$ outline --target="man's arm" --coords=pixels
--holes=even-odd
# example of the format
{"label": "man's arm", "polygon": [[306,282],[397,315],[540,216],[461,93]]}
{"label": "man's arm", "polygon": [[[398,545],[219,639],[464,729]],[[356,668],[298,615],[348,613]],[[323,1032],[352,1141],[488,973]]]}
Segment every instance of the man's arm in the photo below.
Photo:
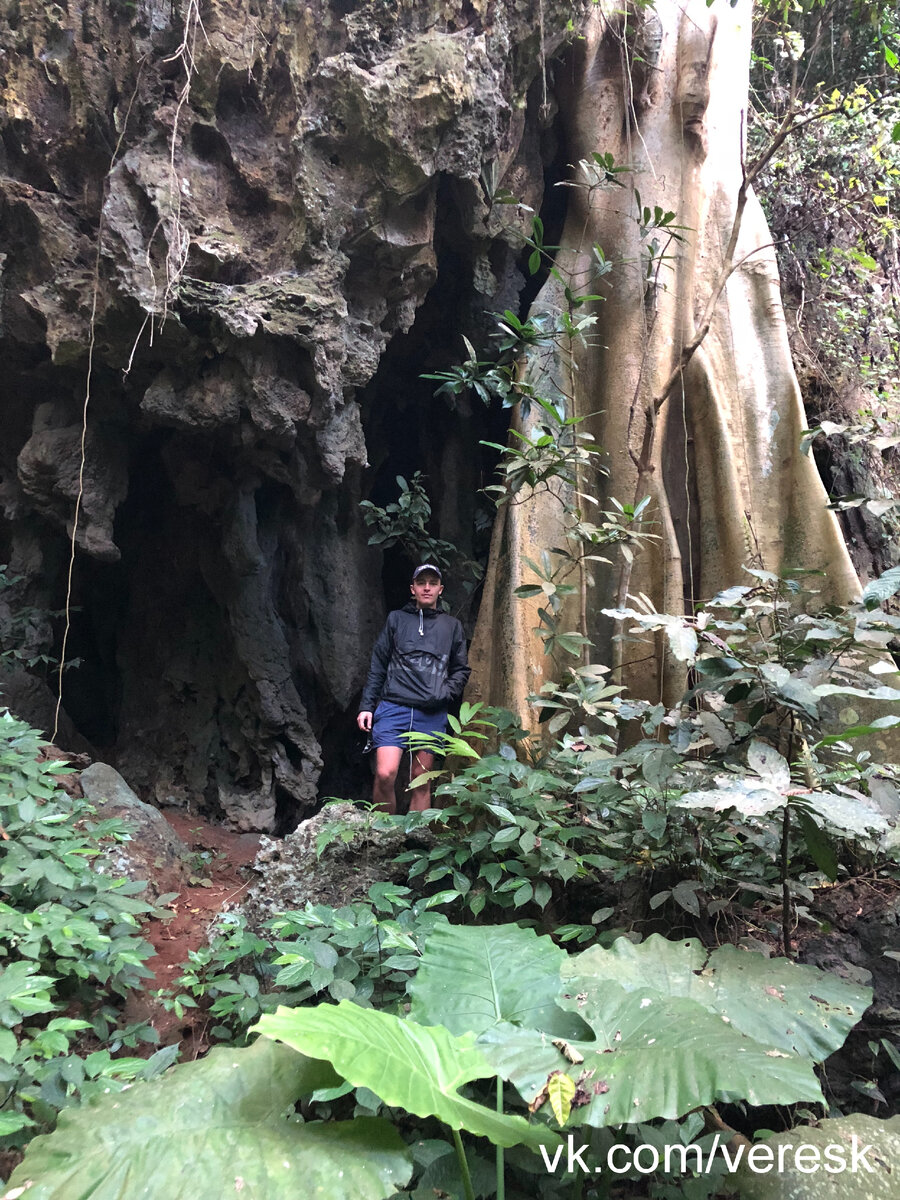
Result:
{"label": "man's arm", "polygon": [[389,616],[373,648],[369,672],[360,703],[359,712],[373,712],[381,695],[393,649],[393,632]]}
{"label": "man's arm", "polygon": [[460,622],[456,621],[448,664],[448,672],[446,685],[449,703],[454,703],[460,700],[471,672],[468,662],[465,636]]}

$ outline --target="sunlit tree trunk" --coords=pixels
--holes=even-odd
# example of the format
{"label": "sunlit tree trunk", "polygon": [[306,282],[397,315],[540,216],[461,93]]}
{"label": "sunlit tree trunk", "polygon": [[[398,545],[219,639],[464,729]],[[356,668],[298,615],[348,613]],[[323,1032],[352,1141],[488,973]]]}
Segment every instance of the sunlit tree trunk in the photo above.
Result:
{"label": "sunlit tree trunk", "polygon": [[[798,448],[805,420],[789,350],[771,237],[757,199],[743,183],[751,5],[662,0],[641,17],[595,11],[560,98],[574,173],[568,212],[557,267],[574,291],[602,293],[589,343],[559,354],[552,370],[572,412],[583,415],[608,452],[608,477],[584,481],[588,492],[630,503],[646,494],[652,498],[644,528],[657,538],[640,551],[631,573],[618,561],[591,571],[592,583],[567,601],[567,628],[589,632],[596,660],[615,666],[630,690],[651,700],[675,701],[684,684],[683,672],[659,645],[614,642],[623,627],[600,614],[628,594],[646,594],[660,611],[681,614],[727,585],[748,581],[742,566],[813,569],[826,573],[815,585],[830,599],[843,601],[858,593],[858,583],[814,465]],[[565,538],[559,503],[545,493],[499,514],[473,653],[480,695],[525,714],[525,697],[562,666],[545,657],[535,627],[537,602],[511,599],[513,588],[532,579],[522,557],[535,558]],[[612,155],[616,165],[631,168],[604,186],[590,186],[592,173],[576,166],[595,152]],[[559,310],[566,302],[559,279],[550,278],[532,311]],[[616,265],[597,281],[595,245]],[[708,324],[708,330],[691,356],[682,355]]]}

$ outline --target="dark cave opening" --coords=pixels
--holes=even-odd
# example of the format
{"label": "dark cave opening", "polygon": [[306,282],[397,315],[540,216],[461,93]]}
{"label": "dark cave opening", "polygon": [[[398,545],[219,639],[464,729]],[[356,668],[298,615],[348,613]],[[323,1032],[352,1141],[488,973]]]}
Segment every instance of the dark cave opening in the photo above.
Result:
{"label": "dark cave opening", "polygon": [[[458,365],[466,353],[463,336],[473,343],[480,360],[490,361],[495,355],[496,313],[509,305],[524,319],[548,277],[552,264],[546,257],[533,275],[528,268],[530,246],[515,247],[499,237],[489,245],[488,258],[498,286],[492,301],[475,288],[475,260],[478,250],[467,230],[464,218],[472,203],[467,184],[444,177],[438,187],[435,222],[436,278],[408,333],[395,336],[385,350],[375,378],[359,395],[370,465],[368,499],[380,507],[398,499],[398,475],[407,480],[421,470],[432,505],[432,533],[456,545],[481,565],[485,566],[495,508],[481,490],[492,481],[500,455],[482,442],[506,443],[511,412],[496,402],[487,407],[472,393],[459,397],[435,396],[439,383],[422,377]],[[538,135],[543,172],[543,194],[538,214],[544,228],[544,244],[553,247],[562,235],[567,212],[567,188],[560,186],[571,173],[561,121],[556,119]],[[385,551],[381,583],[388,609],[406,602],[411,562],[402,551],[394,547]],[[448,580],[444,597],[470,629],[475,623],[479,590],[462,595],[458,581]],[[529,121],[537,128],[540,91],[536,80],[528,99]]]}
{"label": "dark cave opening", "polygon": [[[116,656],[118,628],[127,606],[128,581],[121,562],[112,564],[98,562],[85,555],[76,555],[73,572],[69,630],[66,645],[66,663],[63,675],[63,704],[76,729],[97,751],[101,757],[114,757],[117,739],[121,684]],[[51,654],[54,664],[59,661],[65,625],[64,616],[56,620],[55,641]]]}
{"label": "dark cave opening", "polygon": [[[483,343],[490,326],[486,313],[478,306],[473,284],[473,250],[464,230],[462,213],[468,200],[457,182],[442,178],[438,188],[435,227],[435,245],[438,267],[437,277],[408,332],[394,337],[386,348],[374,380],[359,394],[370,465],[366,498],[381,507],[398,499],[397,475],[409,480],[416,471],[421,471],[432,506],[432,532],[474,558],[484,558],[487,547],[473,529],[473,500],[492,474],[497,454],[478,445],[481,440],[505,440],[509,415],[467,396],[456,398],[453,407],[435,393],[438,383],[421,377],[459,361],[465,351],[461,336]],[[414,564],[404,551],[396,547],[385,550],[381,585],[388,609],[404,604],[408,596],[409,575]],[[445,596],[454,608],[466,603],[457,581],[448,580]],[[475,618],[470,604],[464,617]]]}
{"label": "dark cave opening", "polygon": [[140,440],[133,449],[128,474],[128,494],[116,511],[114,539],[122,554],[118,562],[102,562],[83,552],[76,552],[73,565],[68,635],[63,611],[65,582],[61,559],[58,586],[62,598],[54,624],[54,643],[50,654],[58,661],[66,637],[66,665],[63,682],[63,705],[79,734],[83,736],[106,761],[116,763],[125,680],[121,652],[131,614],[135,570],[143,555],[145,538],[161,524],[160,500],[170,488],[159,453],[169,434],[158,430]]}

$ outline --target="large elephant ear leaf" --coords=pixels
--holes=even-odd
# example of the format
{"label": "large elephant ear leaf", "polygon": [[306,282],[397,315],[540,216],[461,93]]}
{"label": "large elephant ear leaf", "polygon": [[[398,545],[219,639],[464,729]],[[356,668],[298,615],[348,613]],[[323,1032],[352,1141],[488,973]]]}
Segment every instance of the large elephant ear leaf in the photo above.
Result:
{"label": "large elephant ear leaf", "polygon": [[347,1081],[357,1087],[370,1088],[387,1106],[398,1107],[422,1117],[435,1116],[453,1128],[486,1137],[499,1146],[527,1145],[533,1148],[549,1144],[547,1128],[530,1124],[521,1117],[503,1115],[460,1095],[458,1089],[465,1083],[495,1075],[494,1069],[474,1044],[474,1036],[457,1037],[441,1026],[426,1027],[381,1011],[362,1008],[347,1000],[338,1005],[324,1004],[309,1008],[278,1008],[275,1013],[263,1015],[255,1029],[304,1053],[326,1058]]}
{"label": "large elephant ear leaf", "polygon": [[712,953],[699,978],[701,986],[696,998],[702,995],[704,985],[708,990],[705,1007],[728,1016],[734,1027],[762,1043],[787,1051],[804,1055],[816,1062],[822,1061],[841,1046],[873,1000],[871,989],[815,967],[791,962],[784,958],[767,959],[763,955],[724,945]]}
{"label": "large elephant ear leaf", "polygon": [[247,1049],[216,1048],[202,1061],[178,1065],[159,1080],[134,1086],[126,1092],[94,1098],[62,1112],[55,1132],[35,1139],[7,1184],[12,1194],[22,1187],[30,1200],[70,1200],[77,1196],[90,1196],[92,1200],[119,1200],[126,1195],[151,1200],[167,1200],[190,1193],[191,1200],[218,1200],[231,1195],[265,1196],[269,1200],[294,1200],[301,1195],[314,1195],[322,1200],[382,1200],[410,1177],[410,1154],[390,1122],[372,1118],[345,1122],[300,1124],[285,1115],[299,1097],[336,1080],[328,1063],[310,1060],[282,1045],[261,1039]]}
{"label": "large elephant ear leaf", "polygon": [[665,997],[649,988],[628,991],[612,983],[579,978],[569,996],[561,999],[589,1023],[596,1040],[550,1041],[533,1031],[498,1025],[481,1036],[478,1043],[499,1073],[512,1082],[530,1105],[539,1099],[553,1073],[563,1070],[576,1084],[570,1121],[598,1127],[657,1118],[676,1118],[698,1106],[721,1101],[747,1100],[754,1105],[823,1100],[811,1061],[755,1042],[691,999]]}
{"label": "large elephant ear leaf", "polygon": [[859,1021],[872,999],[872,990],[816,968],[724,945],[710,955],[694,938],[675,942],[653,935],[638,946],[620,937],[608,951],[596,946],[568,960],[561,970],[566,991],[593,990],[611,981],[629,990],[650,988],[661,994],[691,999],[764,1046],[821,1061],[843,1044],[850,1030]]}
{"label": "large elephant ear leaf", "polygon": [[637,945],[624,937],[617,938],[609,950],[596,946],[567,958],[560,970],[565,992],[573,991],[574,981],[581,978],[594,980],[597,987],[607,980],[630,991],[636,988],[649,988],[664,995],[691,997],[697,982],[697,974],[707,962],[708,953],[697,939],[669,940],[655,933]]}
{"label": "large elephant ear leaf", "polygon": [[479,1034],[501,1021],[538,1030],[555,1037],[590,1037],[590,1032],[577,1015],[564,1012],[556,1003],[560,988],[560,969],[568,956],[549,939],[515,925],[471,927],[447,925],[436,928],[428,938],[417,974],[408,989],[412,997],[410,1018],[424,1025],[443,1025],[456,1034],[471,1032]]}

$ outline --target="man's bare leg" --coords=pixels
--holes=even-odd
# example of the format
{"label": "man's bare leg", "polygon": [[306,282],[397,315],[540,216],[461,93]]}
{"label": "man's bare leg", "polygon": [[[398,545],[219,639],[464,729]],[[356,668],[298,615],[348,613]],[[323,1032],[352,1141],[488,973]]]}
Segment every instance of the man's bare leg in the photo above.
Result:
{"label": "man's bare leg", "polygon": [[384,746],[376,748],[375,776],[373,787],[373,804],[378,810],[390,814],[396,813],[395,784],[403,752],[400,747]]}
{"label": "man's bare leg", "polygon": [[[431,789],[431,780],[426,780],[420,787],[411,787],[409,811],[424,811],[430,807]],[[425,751],[419,751],[412,754],[411,784],[415,784],[416,778],[432,770],[434,755]]]}

